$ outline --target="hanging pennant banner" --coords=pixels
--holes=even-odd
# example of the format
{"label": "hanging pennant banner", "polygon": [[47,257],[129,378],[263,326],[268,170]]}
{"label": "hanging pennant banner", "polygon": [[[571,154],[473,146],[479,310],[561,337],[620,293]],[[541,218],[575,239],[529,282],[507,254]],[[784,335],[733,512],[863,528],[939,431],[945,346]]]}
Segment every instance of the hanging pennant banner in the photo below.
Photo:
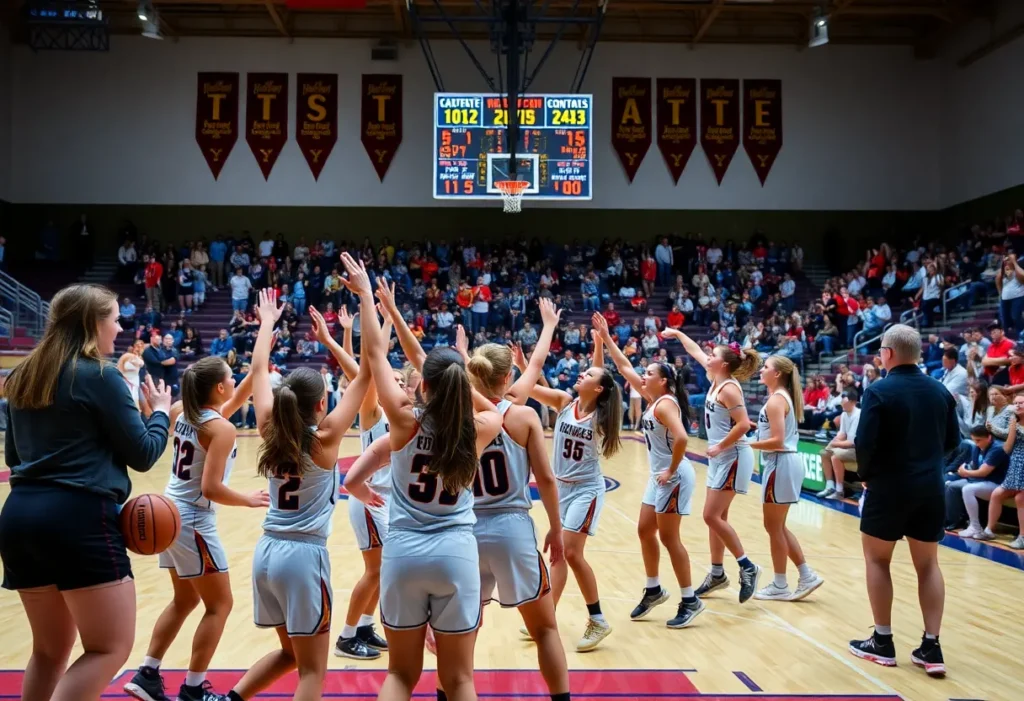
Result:
{"label": "hanging pennant banner", "polygon": [[239,73],[207,72],[199,72],[198,77],[196,123],[195,138],[216,181],[238,137]]}
{"label": "hanging pennant banner", "polygon": [[296,140],[316,180],[320,174],[337,141],[338,98],[337,94],[338,74],[298,73],[297,78],[296,105]]}
{"label": "hanging pennant banner", "polygon": [[246,139],[266,180],[288,138],[288,73],[247,73],[246,126]]}
{"label": "hanging pennant banner", "polygon": [[696,79],[680,79],[658,78],[656,85],[657,143],[676,185],[696,145],[697,136]]}
{"label": "hanging pennant banner", "polygon": [[743,145],[763,186],[774,163],[781,150],[783,141],[782,124],[782,99],[781,80],[769,79],[743,80]]}
{"label": "hanging pennant banner", "polygon": [[740,125],[740,104],[739,99],[740,81],[735,79],[700,79],[701,114],[701,143],[720,186],[739,145]]}
{"label": "hanging pennant banner", "polygon": [[631,184],[652,142],[651,78],[612,77],[612,120],[611,133],[613,146]]}
{"label": "hanging pennant banner", "polygon": [[361,141],[381,181],[383,180],[402,141],[402,124],[403,114],[402,91],[402,74],[363,74],[362,79],[361,106]]}

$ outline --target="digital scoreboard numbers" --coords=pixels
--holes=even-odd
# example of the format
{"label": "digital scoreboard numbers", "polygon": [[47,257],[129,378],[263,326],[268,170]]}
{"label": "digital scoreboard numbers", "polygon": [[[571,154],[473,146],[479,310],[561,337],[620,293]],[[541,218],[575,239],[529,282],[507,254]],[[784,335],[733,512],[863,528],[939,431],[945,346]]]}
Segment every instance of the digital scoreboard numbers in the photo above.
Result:
{"label": "digital scoreboard numbers", "polygon": [[[511,179],[511,151],[508,130],[510,115],[507,96],[495,94],[470,94],[436,93],[434,101],[435,128],[434,139],[434,199],[500,199],[501,195],[494,183]],[[523,197],[536,200],[592,200],[592,158],[591,147],[593,99],[591,95],[527,95],[518,96],[516,111],[519,133],[515,150],[517,178],[529,182]]]}

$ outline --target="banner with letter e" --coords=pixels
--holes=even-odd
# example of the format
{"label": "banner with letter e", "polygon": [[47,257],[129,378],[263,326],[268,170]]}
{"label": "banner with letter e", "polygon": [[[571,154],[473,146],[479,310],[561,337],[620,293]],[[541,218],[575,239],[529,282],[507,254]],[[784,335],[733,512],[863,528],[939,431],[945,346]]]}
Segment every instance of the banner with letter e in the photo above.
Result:
{"label": "banner with letter e", "polygon": [[612,77],[612,119],[611,130],[612,144],[631,184],[652,142],[651,78]]}
{"label": "banner with letter e", "polygon": [[402,96],[403,76],[399,74],[363,74],[361,96],[361,141],[379,177],[382,182],[396,153],[402,142],[403,101]]}
{"label": "banner with letter e", "polygon": [[269,180],[269,175],[288,138],[288,73],[247,73],[246,126],[246,139],[265,178]]}
{"label": "banner with letter e", "polygon": [[216,181],[238,137],[239,85],[239,73],[221,72],[199,72],[197,83],[197,104],[195,138]]}
{"label": "banner with letter e", "polygon": [[740,83],[739,79],[700,79],[701,144],[720,186],[739,145],[740,121],[740,103],[739,99]]}
{"label": "banner with letter e", "polygon": [[744,147],[763,186],[774,163],[781,150],[783,141],[782,130],[782,91],[781,80],[771,79],[748,80],[743,81],[743,141]]}
{"label": "banner with letter e", "polygon": [[677,184],[696,145],[697,134],[696,79],[657,78],[656,86],[657,143],[675,183]]}
{"label": "banner with letter e", "polygon": [[311,170],[315,180],[317,180],[337,141],[338,101],[338,74],[298,73],[297,78],[296,103],[296,141]]}

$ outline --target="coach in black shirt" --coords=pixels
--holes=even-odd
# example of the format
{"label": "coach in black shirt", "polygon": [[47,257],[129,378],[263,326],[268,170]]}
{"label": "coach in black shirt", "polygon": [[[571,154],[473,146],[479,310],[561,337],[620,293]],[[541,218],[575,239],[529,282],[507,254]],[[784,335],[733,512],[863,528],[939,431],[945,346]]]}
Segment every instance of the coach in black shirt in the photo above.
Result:
{"label": "coach in black shirt", "polygon": [[919,582],[919,594],[925,626],[923,644],[910,655],[913,662],[935,677],[945,673],[938,637],[944,605],[944,584],[937,558],[937,547],[944,534],[944,456],[960,444],[960,435],[955,400],[942,384],[924,374],[917,365],[921,355],[921,338],[916,329],[898,323],[885,332],[879,354],[889,375],[871,384],[862,397],[861,416],[855,443],[859,475],[865,486],[861,523],[862,543],[865,556],[868,592],[876,630],[870,639],[850,642],[851,653],[885,666],[895,666],[896,660],[890,624],[893,595],[890,564],[896,542],[906,536]]}

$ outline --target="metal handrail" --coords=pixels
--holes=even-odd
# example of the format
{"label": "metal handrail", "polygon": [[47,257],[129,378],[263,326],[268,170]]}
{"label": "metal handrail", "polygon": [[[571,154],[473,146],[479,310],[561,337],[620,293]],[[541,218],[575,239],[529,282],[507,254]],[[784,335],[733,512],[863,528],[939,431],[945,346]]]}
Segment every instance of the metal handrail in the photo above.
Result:
{"label": "metal handrail", "polygon": [[5,304],[5,308],[10,312],[15,326],[24,326],[32,336],[37,338],[42,335],[49,311],[49,303],[45,302],[38,293],[4,272],[0,271],[0,296]]}
{"label": "metal handrail", "polygon": [[5,338],[9,341],[13,338],[14,330],[14,319],[12,313],[8,310],[0,307],[0,338]]}
{"label": "metal handrail", "polygon": [[942,303],[942,316],[944,323],[947,319],[947,310],[948,302],[953,298],[950,293],[956,290],[968,288],[972,283],[971,281],[966,281],[952,287],[943,290]]}
{"label": "metal handrail", "polygon": [[900,323],[912,326],[919,329],[921,314],[919,310],[914,308],[911,308],[901,313],[900,318]]}

